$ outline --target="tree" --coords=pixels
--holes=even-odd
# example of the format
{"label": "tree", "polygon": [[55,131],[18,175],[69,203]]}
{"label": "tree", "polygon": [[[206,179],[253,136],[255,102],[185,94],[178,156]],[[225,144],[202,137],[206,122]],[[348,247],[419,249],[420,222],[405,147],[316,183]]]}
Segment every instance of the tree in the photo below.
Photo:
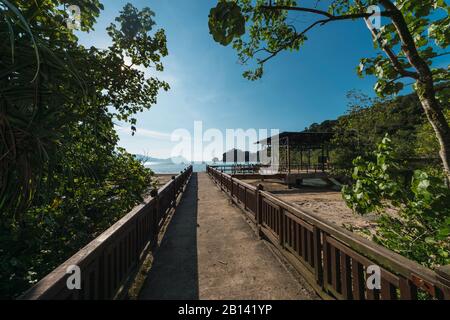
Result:
{"label": "tree", "polygon": [[[390,139],[386,135],[378,145],[373,157],[374,161],[363,161],[361,157],[357,157],[353,162],[354,168],[352,175],[355,183],[351,186],[345,186],[342,190],[343,197],[350,208],[362,215],[371,212],[378,212],[380,216],[377,222],[376,232],[373,236],[373,240],[395,251],[428,267],[435,267],[441,265],[447,265],[450,261],[450,208],[448,204],[450,200],[450,189],[443,184],[442,180],[432,177],[420,170],[415,171],[407,188],[395,169],[396,165],[393,155],[393,151]],[[387,214],[385,208],[392,205],[398,209],[396,214]]]}
{"label": "tree", "polygon": [[[422,168],[430,166],[442,177],[442,171],[438,163],[429,159],[439,158],[438,151],[419,154],[417,150],[422,142],[418,137],[418,129],[428,123],[422,111],[420,102],[415,94],[397,97],[392,99],[371,98],[357,91],[351,91],[346,95],[349,101],[347,113],[338,118],[332,130],[334,132],[332,157],[333,161],[333,167],[338,174],[342,173],[347,175],[352,166],[352,160],[359,156],[366,160],[371,160],[372,148],[381,141],[387,132],[390,136],[396,160],[401,170],[410,170],[418,165]],[[429,139],[434,137],[432,130],[428,130]]]}
{"label": "tree", "polygon": [[[449,53],[444,51],[450,43],[449,16],[450,8],[444,0],[398,0],[395,4],[390,0],[336,0],[322,10],[317,7],[305,7],[297,5],[297,1],[291,0],[266,1],[262,0],[237,0],[233,1],[219,0],[217,6],[211,10],[209,17],[210,31],[216,41],[224,45],[232,44],[243,64],[253,59],[257,64],[255,69],[244,73],[245,77],[254,80],[262,77],[264,64],[284,50],[297,50],[306,42],[308,32],[314,28],[341,21],[363,19],[369,27],[377,52],[374,58],[362,58],[358,74],[375,75],[378,79],[374,89],[381,96],[395,94],[405,87],[404,79],[408,78],[414,80],[414,89],[419,98],[424,112],[433,129],[440,146],[440,154],[446,179],[450,182],[450,128],[444,116],[443,106],[448,106],[448,98],[444,94],[448,89],[449,74],[447,69],[433,66],[433,59]],[[314,15],[318,20],[300,29],[292,21],[292,14],[298,12]],[[375,16],[383,17],[384,25],[378,28],[373,22]]]}
{"label": "tree", "polygon": [[[0,0],[2,18],[0,24],[3,45],[0,50],[2,74],[0,80],[0,123],[1,139],[0,148],[0,211],[6,212],[12,208],[17,213],[29,206],[46,170],[53,168],[52,164],[59,163],[67,158],[60,159],[61,149],[70,149],[71,143],[83,136],[83,129],[99,140],[99,146],[103,152],[112,152],[117,142],[117,136],[114,130],[114,120],[129,122],[135,131],[136,120],[133,115],[155,104],[159,89],[168,90],[169,85],[155,77],[146,79],[145,74],[133,66],[155,67],[162,72],[161,58],[167,55],[166,38],[162,29],[150,34],[154,25],[153,12],[147,8],[140,12],[128,3],[117,20],[120,24],[120,28],[113,24],[107,30],[113,42],[109,49],[86,48],[78,44],[73,31],[67,28],[65,21],[67,14],[63,9],[64,1],[34,1],[20,0],[12,1]],[[82,31],[90,31],[103,6],[97,1],[79,0],[71,2],[82,7]],[[131,64],[127,65],[125,58],[129,58]],[[88,141],[87,135],[81,139]]]}
{"label": "tree", "polygon": [[[129,123],[135,131],[136,113],[147,109],[154,105],[160,90],[168,90],[170,85],[154,76],[147,78],[138,66],[153,67],[158,71],[163,71],[162,58],[168,54],[164,29],[155,30],[154,13],[148,8],[139,10],[128,4],[124,7],[119,16],[107,29],[112,41],[110,48],[87,48],[79,44],[73,30],[68,28],[65,20],[68,16],[62,0],[0,0],[0,149],[0,298],[10,298],[18,295],[120,218],[140,201],[151,186],[153,173],[124,150],[117,147],[118,136],[114,128],[116,120]],[[103,7],[98,0],[72,0],[71,4],[80,6],[82,12],[81,31],[91,31]]]}

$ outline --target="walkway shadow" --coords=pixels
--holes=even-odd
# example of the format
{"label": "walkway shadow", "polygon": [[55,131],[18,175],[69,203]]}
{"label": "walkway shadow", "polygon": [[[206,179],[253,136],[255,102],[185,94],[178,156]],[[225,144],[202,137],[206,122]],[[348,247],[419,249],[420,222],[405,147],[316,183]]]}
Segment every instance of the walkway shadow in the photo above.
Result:
{"label": "walkway shadow", "polygon": [[198,176],[194,173],[183,197],[170,223],[155,257],[153,265],[148,274],[139,296],[140,300],[194,300],[199,299],[197,241]]}

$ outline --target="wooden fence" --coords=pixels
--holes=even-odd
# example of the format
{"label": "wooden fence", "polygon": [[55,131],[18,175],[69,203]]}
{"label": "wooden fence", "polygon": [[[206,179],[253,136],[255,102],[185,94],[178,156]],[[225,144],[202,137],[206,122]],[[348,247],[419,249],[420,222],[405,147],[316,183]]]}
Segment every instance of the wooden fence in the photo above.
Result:
{"label": "wooden fence", "polygon": [[[449,265],[435,271],[424,267],[419,264],[331,223],[313,214],[297,208],[254,186],[245,183],[208,166],[207,171],[214,181],[246,212],[248,217],[256,227],[259,235],[270,241],[305,278],[323,298],[366,300],[394,300],[401,299],[408,300],[421,298],[450,299],[450,278]],[[369,276],[366,272],[369,266],[379,267],[381,272],[381,285],[379,289],[370,290],[366,284]]]}
{"label": "wooden fence", "polygon": [[[53,271],[25,293],[20,299],[56,299],[60,300],[103,299],[113,299],[123,292],[124,285],[132,280],[135,272],[150,248],[156,245],[160,228],[164,223],[171,209],[175,206],[178,195],[183,192],[192,174],[192,165],[183,171],[164,186],[145,200],[143,204],[139,205],[121,219],[102,234]],[[70,290],[67,285],[67,279],[72,275],[66,271],[71,266],[79,266],[81,273],[81,289]]]}
{"label": "wooden fence", "polygon": [[209,166],[216,169],[216,170],[230,174],[255,174],[259,172],[261,166],[258,164],[249,164],[251,163],[243,164],[229,164],[223,163],[225,164],[214,164]]}
{"label": "wooden fence", "polygon": [[224,163],[222,164],[216,164],[210,165],[210,167],[219,171],[229,174],[233,175],[250,174],[259,174],[261,170],[266,171],[271,170],[277,174],[296,173],[316,173],[329,171],[331,168],[331,163],[309,164],[305,163],[297,164],[292,163],[288,165],[286,164],[275,165],[249,164],[251,163],[243,164],[230,164]]}

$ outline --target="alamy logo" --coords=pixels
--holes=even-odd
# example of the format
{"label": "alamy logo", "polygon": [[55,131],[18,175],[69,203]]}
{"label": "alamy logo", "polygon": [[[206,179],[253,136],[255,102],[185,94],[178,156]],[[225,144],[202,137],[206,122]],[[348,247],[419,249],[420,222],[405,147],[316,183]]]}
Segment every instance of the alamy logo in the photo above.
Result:
{"label": "alamy logo", "polygon": [[80,290],[81,288],[81,270],[79,266],[75,265],[71,265],[66,269],[66,273],[71,275],[67,278],[66,282],[67,288],[70,290]]}
{"label": "alamy logo", "polygon": [[[171,136],[171,141],[177,144],[172,148],[171,157],[174,158],[181,156],[186,159],[196,159],[204,162],[223,155],[223,161],[226,163],[242,163],[247,162],[254,163],[258,162],[265,167],[260,174],[278,174],[280,155],[279,137],[280,131],[277,129],[259,129],[251,128],[246,130],[242,129],[226,129],[224,133],[218,129],[212,128],[204,130],[203,121],[195,121],[193,135],[186,129],[181,128],[174,131]],[[243,152],[237,152],[239,148]]]}
{"label": "alamy logo", "polygon": [[367,13],[371,15],[366,20],[367,26],[368,24],[369,29],[378,32],[381,28],[381,10],[379,6],[375,5],[372,5],[368,7],[367,12]]}
{"label": "alamy logo", "polygon": [[380,290],[381,288],[381,270],[379,266],[375,265],[369,265],[366,270],[367,278],[366,283],[367,289],[372,290]]}
{"label": "alamy logo", "polygon": [[77,30],[81,29],[81,10],[79,6],[75,5],[70,5],[66,10],[68,17],[66,20],[67,28],[71,30]]}

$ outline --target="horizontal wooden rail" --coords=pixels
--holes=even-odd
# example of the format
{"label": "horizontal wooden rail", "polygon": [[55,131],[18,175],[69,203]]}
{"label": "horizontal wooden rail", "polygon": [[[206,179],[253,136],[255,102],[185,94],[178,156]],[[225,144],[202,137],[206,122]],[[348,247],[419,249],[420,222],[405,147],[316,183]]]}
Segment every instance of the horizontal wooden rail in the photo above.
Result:
{"label": "horizontal wooden rail", "polygon": [[231,174],[254,174],[259,172],[261,166],[258,164],[251,164],[249,163],[245,164],[216,164],[209,166],[219,171]]}
{"label": "horizontal wooden rail", "polygon": [[[191,165],[156,192],[152,192],[152,195],[94,240],[45,277],[25,293],[20,299],[32,300],[39,299],[51,300],[106,299],[113,299],[121,292],[124,286],[130,279],[144,258],[147,251],[156,245],[159,231],[170,211],[175,206],[178,195],[183,191],[191,176],[193,169]],[[67,280],[71,275],[67,269],[73,266],[79,267],[81,278],[81,289],[68,289]]]}
{"label": "horizontal wooden rail", "polygon": [[[423,298],[442,299],[450,300],[450,266],[445,266],[435,272],[392,251],[331,223],[316,215],[305,210],[294,207],[258,187],[250,185],[208,166],[207,171],[214,181],[231,197],[234,202],[244,210],[258,231],[259,235],[264,237],[275,246],[318,292],[322,297],[338,299],[378,300],[415,299]],[[366,272],[369,266],[380,267],[381,286],[377,289],[369,289],[366,282],[369,276]]]}
{"label": "horizontal wooden rail", "polygon": [[[330,171],[332,167],[332,164],[327,162],[328,163],[318,163],[314,164],[302,163],[298,164],[298,163],[283,164],[275,165],[274,164],[270,165],[271,170],[272,169],[274,169],[278,172],[283,173],[313,173]],[[261,166],[261,168],[269,167],[270,166]]]}
{"label": "horizontal wooden rail", "polygon": [[224,173],[235,175],[247,174],[250,175],[255,174],[259,174],[261,171],[268,170],[274,171],[274,174],[299,173],[311,173],[326,172],[330,170],[332,166],[331,163],[327,163],[309,164],[305,163],[301,164],[294,164],[292,163],[288,165],[286,164],[275,165],[249,164],[251,163],[243,164],[228,164],[216,164],[210,165],[210,167]]}

